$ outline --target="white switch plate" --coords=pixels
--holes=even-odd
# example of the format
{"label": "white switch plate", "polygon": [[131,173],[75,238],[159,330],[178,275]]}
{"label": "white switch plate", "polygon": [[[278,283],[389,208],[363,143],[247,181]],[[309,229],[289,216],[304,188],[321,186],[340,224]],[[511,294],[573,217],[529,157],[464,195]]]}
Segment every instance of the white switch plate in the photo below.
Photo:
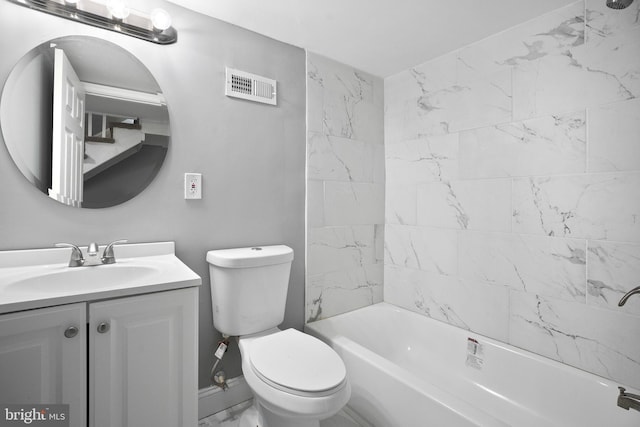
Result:
{"label": "white switch plate", "polygon": [[202,174],[198,173],[185,173],[184,182],[184,188],[185,192],[184,199],[202,199]]}

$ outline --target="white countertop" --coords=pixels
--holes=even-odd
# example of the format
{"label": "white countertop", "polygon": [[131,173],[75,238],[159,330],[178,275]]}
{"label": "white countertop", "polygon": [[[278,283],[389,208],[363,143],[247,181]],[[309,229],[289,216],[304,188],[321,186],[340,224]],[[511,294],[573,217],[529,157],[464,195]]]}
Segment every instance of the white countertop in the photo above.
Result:
{"label": "white countertop", "polygon": [[[126,244],[114,246],[117,263],[108,265],[68,267],[71,250],[67,248],[60,248],[6,251],[0,251],[0,313],[5,313],[43,307],[88,301],[93,301],[196,286],[201,285],[201,278],[175,256],[175,246],[173,242],[162,242],[158,243]],[[106,245],[100,245],[101,253]],[[86,247],[81,249],[86,253]]]}

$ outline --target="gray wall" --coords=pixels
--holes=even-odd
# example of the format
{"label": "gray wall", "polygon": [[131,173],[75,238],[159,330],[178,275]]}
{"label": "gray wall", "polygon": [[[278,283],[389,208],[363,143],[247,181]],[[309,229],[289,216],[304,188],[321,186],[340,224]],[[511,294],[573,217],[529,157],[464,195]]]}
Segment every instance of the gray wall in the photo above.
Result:
{"label": "gray wall", "polygon": [[[168,10],[179,33],[179,43],[169,46],[160,46],[54,17],[3,1],[0,5],[0,82],[4,84],[13,66],[28,50],[51,38],[77,34],[104,38],[120,45],[138,57],[150,70],[162,88],[169,104],[172,132],[172,140],[165,163],[153,183],[139,196],[119,206],[99,210],[73,209],[57,203],[35,189],[20,173],[10,158],[3,141],[0,147],[0,250],[51,247],[54,243],[64,241],[85,245],[92,241],[102,243],[127,237],[131,242],[176,241],[178,256],[203,279],[200,295],[199,366],[201,388],[209,385],[209,371],[214,347],[219,337],[212,325],[208,270],[204,255],[208,249],[282,243],[291,246],[296,254],[292,271],[284,327],[302,327],[304,302],[305,84],[305,56],[302,50],[163,2],[148,2]],[[279,105],[275,107],[224,97],[224,66],[240,69],[279,80]],[[203,173],[203,200],[183,200],[183,172]],[[234,347],[223,363],[228,376],[240,375],[239,355]]]}

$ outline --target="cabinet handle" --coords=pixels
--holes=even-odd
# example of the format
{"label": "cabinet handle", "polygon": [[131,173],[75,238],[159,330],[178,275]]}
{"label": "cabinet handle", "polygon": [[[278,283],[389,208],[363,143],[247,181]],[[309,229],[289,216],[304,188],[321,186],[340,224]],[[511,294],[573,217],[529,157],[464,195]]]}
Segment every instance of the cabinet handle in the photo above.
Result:
{"label": "cabinet handle", "polygon": [[78,334],[79,330],[76,326],[70,326],[65,330],[64,335],[67,338],[72,338],[76,336]]}
{"label": "cabinet handle", "polygon": [[107,322],[102,322],[98,324],[97,329],[98,333],[104,333],[108,332],[110,328],[110,324]]}

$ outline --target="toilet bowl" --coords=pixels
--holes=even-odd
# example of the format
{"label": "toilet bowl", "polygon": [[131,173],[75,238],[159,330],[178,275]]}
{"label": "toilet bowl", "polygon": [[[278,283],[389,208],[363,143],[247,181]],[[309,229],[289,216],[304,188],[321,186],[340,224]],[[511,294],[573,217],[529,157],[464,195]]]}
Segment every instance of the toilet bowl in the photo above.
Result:
{"label": "toilet bowl", "polygon": [[350,396],[350,387],[346,377],[346,369],[340,357],[327,345],[316,338],[293,329],[281,331],[276,329],[257,336],[240,337],[239,346],[242,358],[242,369],[245,378],[254,395],[254,406],[256,410],[245,413],[245,417],[252,420],[247,426],[278,427],[319,427],[319,420],[327,418],[338,412],[347,402]]}
{"label": "toilet bowl", "polygon": [[242,361],[242,372],[254,396],[253,406],[242,413],[240,427],[319,427],[319,421],[337,413],[349,400],[351,390],[348,382],[344,363],[333,349],[318,339],[295,329],[280,330],[276,327],[283,321],[293,251],[285,245],[269,246],[209,251],[206,256],[210,267],[211,291],[214,325],[221,333],[237,337]]}

